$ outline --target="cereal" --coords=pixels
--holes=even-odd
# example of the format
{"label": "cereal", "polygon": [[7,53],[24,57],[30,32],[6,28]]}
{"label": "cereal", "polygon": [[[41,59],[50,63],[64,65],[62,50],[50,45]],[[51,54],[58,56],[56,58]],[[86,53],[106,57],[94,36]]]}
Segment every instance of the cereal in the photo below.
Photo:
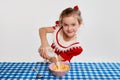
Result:
{"label": "cereal", "polygon": [[59,67],[59,70],[57,65],[55,65],[51,68],[53,69],[51,70],[58,71],[67,71],[69,69],[69,65],[64,64],[60,64]]}

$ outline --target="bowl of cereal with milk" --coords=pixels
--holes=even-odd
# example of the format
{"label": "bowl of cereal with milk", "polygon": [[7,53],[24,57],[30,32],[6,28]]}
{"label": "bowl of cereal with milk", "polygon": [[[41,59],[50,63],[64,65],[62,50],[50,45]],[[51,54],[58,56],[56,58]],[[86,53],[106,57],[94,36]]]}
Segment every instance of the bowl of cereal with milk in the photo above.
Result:
{"label": "bowl of cereal with milk", "polygon": [[69,62],[66,61],[64,62],[51,63],[49,66],[50,72],[52,72],[53,75],[59,77],[61,77],[67,74],[70,69],[70,65]]}

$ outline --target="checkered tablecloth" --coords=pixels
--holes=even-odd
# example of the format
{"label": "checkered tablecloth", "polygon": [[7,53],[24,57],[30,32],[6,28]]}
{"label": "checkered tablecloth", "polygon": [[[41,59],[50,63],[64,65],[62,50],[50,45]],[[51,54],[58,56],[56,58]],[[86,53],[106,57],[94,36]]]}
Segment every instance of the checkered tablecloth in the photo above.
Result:
{"label": "checkered tablecloth", "polygon": [[44,77],[39,80],[56,80],[54,79],[61,80],[120,80],[120,63],[116,62],[117,63],[113,62],[109,63],[105,62],[100,63],[88,62],[71,62],[70,65],[71,66],[70,70],[65,76],[61,77],[56,77],[49,71],[48,66],[51,63],[35,62],[0,62],[0,80],[34,80],[39,78],[36,78],[36,74],[37,75],[32,69],[32,67],[34,67],[38,70],[39,74],[42,74],[43,76]]}

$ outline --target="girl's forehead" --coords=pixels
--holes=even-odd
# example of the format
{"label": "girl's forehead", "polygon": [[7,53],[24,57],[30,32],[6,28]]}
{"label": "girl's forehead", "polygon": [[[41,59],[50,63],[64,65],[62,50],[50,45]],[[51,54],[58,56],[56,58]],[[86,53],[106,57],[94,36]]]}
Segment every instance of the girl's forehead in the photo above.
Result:
{"label": "girl's forehead", "polygon": [[73,17],[77,18],[79,16],[75,14],[73,14],[69,15],[63,16],[63,18],[69,17]]}
{"label": "girl's forehead", "polygon": [[75,22],[77,21],[77,17],[75,16],[67,16],[69,17],[64,17],[62,20],[62,22],[68,22],[66,21]]}

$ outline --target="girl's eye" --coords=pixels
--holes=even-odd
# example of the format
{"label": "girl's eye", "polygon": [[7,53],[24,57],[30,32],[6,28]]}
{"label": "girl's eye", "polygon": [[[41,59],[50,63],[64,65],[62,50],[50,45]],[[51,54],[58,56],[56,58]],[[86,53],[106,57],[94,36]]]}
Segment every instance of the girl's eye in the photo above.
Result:
{"label": "girl's eye", "polygon": [[77,24],[72,24],[72,26],[75,26]]}
{"label": "girl's eye", "polygon": [[67,24],[63,24],[63,26],[69,26]]}

